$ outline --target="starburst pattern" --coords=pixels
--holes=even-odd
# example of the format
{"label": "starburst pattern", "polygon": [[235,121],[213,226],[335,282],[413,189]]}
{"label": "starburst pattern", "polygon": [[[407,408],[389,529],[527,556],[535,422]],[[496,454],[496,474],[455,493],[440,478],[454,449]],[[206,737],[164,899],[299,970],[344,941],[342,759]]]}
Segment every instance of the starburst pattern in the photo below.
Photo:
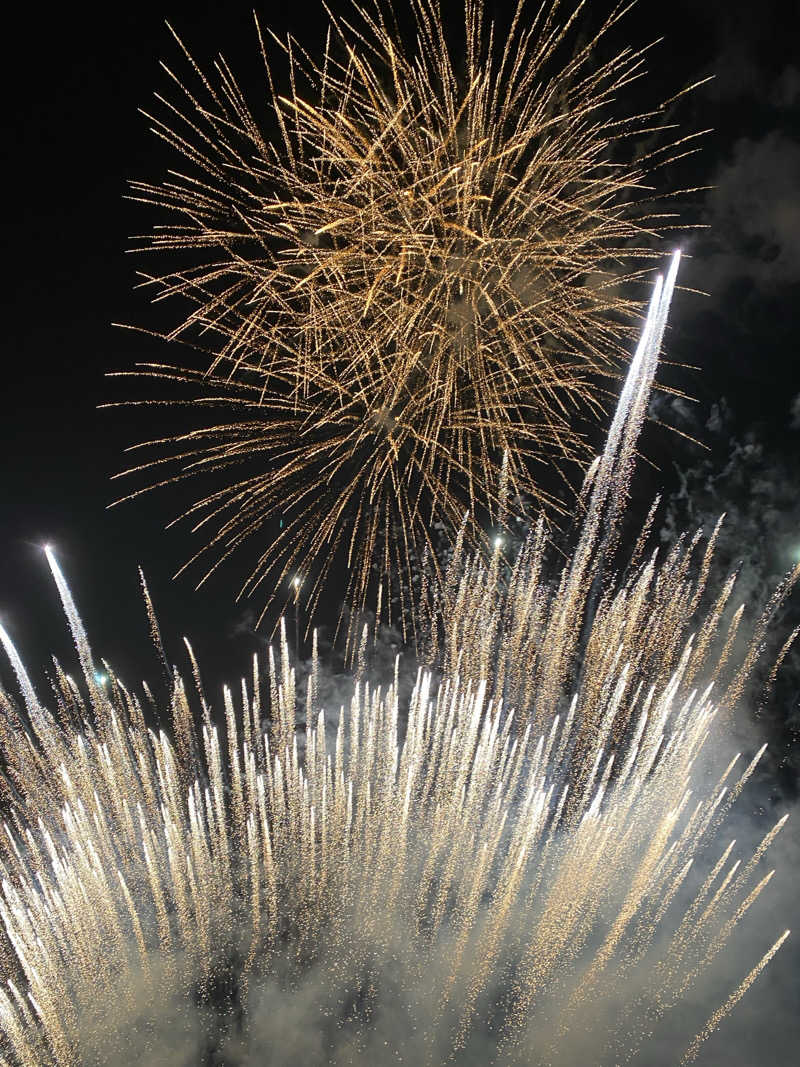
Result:
{"label": "starburst pattern", "polygon": [[332,13],[324,57],[315,60],[293,39],[279,43],[289,65],[288,93],[282,94],[259,29],[269,90],[269,119],[257,117],[222,58],[209,78],[193,62],[188,83],[172,75],[180,103],[167,102],[152,128],[182,159],[160,183],[135,182],[133,195],[165,217],[141,247],[184,264],[146,279],[160,299],[183,297],[190,309],[167,336],[197,344],[209,353],[208,365],[194,370],[149,366],[142,372],[195,384],[194,397],[224,409],[223,422],[156,444],[172,478],[216,475],[219,485],[189,509],[212,567],[255,534],[265,543],[242,592],[304,572],[303,596],[313,610],[329,568],[339,558],[349,570],[348,604],[360,612],[372,583],[384,582],[383,604],[399,599],[403,622],[409,617],[408,575],[430,551],[434,524],[453,542],[467,508],[475,518],[467,533],[474,546],[487,522],[498,521],[500,468],[507,454],[506,484],[513,498],[558,508],[554,470],[586,459],[580,419],[596,417],[624,358],[639,307],[629,284],[646,276],[654,235],[671,217],[648,206],[647,174],[657,163],[691,149],[684,141],[655,152],[621,150],[628,139],[644,144],[663,120],[657,112],[620,116],[612,105],[643,72],[644,54],[626,48],[605,62],[598,58],[601,45],[624,12],[621,4],[592,38],[574,45],[581,5],[544,4],[529,13],[521,1],[508,28],[487,25],[482,0],[466,3],[462,37],[446,32],[438,0],[410,0],[412,29],[407,46],[389,5],[380,0],[354,9],[352,22]]}

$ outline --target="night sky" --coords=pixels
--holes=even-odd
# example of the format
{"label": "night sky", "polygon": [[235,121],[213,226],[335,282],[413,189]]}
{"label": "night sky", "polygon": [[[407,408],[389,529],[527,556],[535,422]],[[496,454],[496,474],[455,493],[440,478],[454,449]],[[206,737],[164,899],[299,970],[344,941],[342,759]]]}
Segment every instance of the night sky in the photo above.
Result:
{"label": "night sky", "polygon": [[[251,93],[259,88],[259,59],[250,2],[173,4],[108,5],[103,15],[92,5],[18,6],[12,31],[5,25],[3,139],[5,181],[3,320],[4,369],[0,397],[0,614],[35,676],[53,652],[70,663],[69,640],[40,546],[54,545],[97,651],[130,683],[157,673],[138,586],[137,565],[146,572],[170,654],[179,657],[179,636],[188,634],[212,682],[241,672],[254,645],[253,606],[232,599],[243,573],[234,561],[198,592],[191,577],[170,578],[197,546],[186,527],[163,530],[176,511],[176,497],[163,492],[106,510],[125,487],[108,479],[126,465],[123,448],[160,430],[135,409],[98,410],[98,405],[131,397],[131,387],[104,374],[147,360],[192,360],[189,350],[169,350],[155,340],[111,324],[154,325],[147,296],[133,289],[140,261],[124,254],[130,237],[151,225],[147,211],[124,200],[127,179],[158,179],[172,161],[136,108],[148,108],[153,90],[167,88],[157,60],[177,61],[177,49],[163,21],[168,18],[204,67],[220,49]],[[684,183],[715,188],[688,198],[687,219],[709,228],[677,233],[690,256],[679,279],[685,287],[707,289],[710,295],[675,294],[667,356],[697,369],[666,369],[667,380],[698,399],[695,405],[659,400],[654,411],[662,421],[709,442],[708,454],[659,426],[647,429],[647,453],[660,468],[643,470],[635,499],[642,507],[662,487],[668,495],[679,490],[678,469],[723,469],[734,441],[756,441],[765,457],[757,489],[776,513],[742,554],[764,551],[778,557],[800,547],[800,377],[797,346],[800,291],[800,25],[797,0],[675,0],[671,5],[642,0],[625,22],[625,38],[637,46],[659,37],[642,91],[651,102],[711,73],[716,76],[679,108],[676,118],[687,131],[710,128],[699,155],[681,166]],[[289,29],[312,47],[321,41],[318,0],[294,0],[287,15],[258,6],[260,17],[280,35]],[[756,1060],[752,1045],[731,1063],[790,1064],[794,1059],[788,1038]],[[786,961],[763,984],[785,985],[778,997],[781,1012],[791,1003],[798,985]],[[728,1026],[744,1042],[756,1023],[746,1010]],[[736,491],[744,497],[756,490],[745,481]],[[776,1016],[774,1026],[784,1033],[785,1018]]]}

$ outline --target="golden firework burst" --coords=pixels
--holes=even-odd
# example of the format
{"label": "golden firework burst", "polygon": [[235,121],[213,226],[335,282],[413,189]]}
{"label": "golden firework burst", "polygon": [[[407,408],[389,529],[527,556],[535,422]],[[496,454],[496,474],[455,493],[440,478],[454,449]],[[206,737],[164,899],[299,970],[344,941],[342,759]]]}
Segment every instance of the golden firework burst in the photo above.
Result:
{"label": "golden firework burst", "polygon": [[[647,276],[655,236],[671,217],[652,208],[646,177],[654,165],[688,150],[685,141],[655,152],[644,151],[664,109],[621,117],[612,106],[623,88],[643,74],[644,51],[625,49],[602,61],[600,45],[625,11],[618,5],[596,34],[574,46],[580,9],[549,2],[528,13],[521,0],[505,33],[486,21],[483,0],[466,3],[461,39],[446,30],[439,0],[410,0],[412,31],[404,40],[388,0],[371,0],[348,20],[331,13],[323,58],[313,58],[292,38],[279,42],[289,70],[282,93],[259,28],[271,116],[260,122],[224,59],[207,78],[184,47],[191,80],[172,75],[180,103],[160,99],[166,118],[152,117],[153,129],[182,159],[162,182],[133,182],[133,196],[166,216],[139,248],[172,257],[170,272],[144,276],[159,298],[181,298],[187,308],[168,337],[201,346],[210,362],[195,370],[148,366],[141,371],[196,384],[191,398],[221,405],[227,416],[217,425],[159,442],[159,460],[173,462],[165,479],[217,472],[219,482],[189,510],[205,537],[200,553],[215,565],[256,533],[267,542],[242,590],[249,593],[267,578],[309,575],[302,588],[312,610],[335,559],[349,568],[347,602],[357,613],[367,605],[369,589],[383,581],[383,604],[399,597],[403,619],[409,602],[408,574],[430,550],[434,526],[453,539],[466,509],[473,515],[472,544],[500,517],[500,471],[507,453],[506,486],[513,496],[558,508],[551,471],[583,461],[588,453],[580,421],[601,414],[607,389],[624,361],[641,306],[629,286]],[[620,147],[639,135],[638,159]]]}

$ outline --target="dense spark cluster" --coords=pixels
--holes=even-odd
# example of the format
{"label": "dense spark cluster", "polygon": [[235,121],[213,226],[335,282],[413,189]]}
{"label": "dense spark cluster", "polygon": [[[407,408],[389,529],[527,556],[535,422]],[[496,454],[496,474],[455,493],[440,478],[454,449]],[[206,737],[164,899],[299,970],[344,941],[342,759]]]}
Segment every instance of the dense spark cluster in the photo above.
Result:
{"label": "dense spark cluster", "polygon": [[194,343],[210,356],[204,368],[145,365],[140,373],[183,383],[197,400],[223,411],[220,422],[155,444],[158,458],[133,468],[168,482],[208,474],[213,489],[187,510],[205,540],[198,554],[213,568],[255,534],[264,545],[241,592],[277,588],[293,573],[313,574],[301,593],[313,611],[333,560],[347,561],[349,605],[357,616],[380,581],[384,606],[398,600],[403,624],[411,615],[408,574],[431,549],[432,526],[454,541],[466,508],[476,517],[466,536],[481,539],[481,521],[500,510],[497,490],[504,454],[513,497],[556,507],[554,471],[587,458],[580,419],[598,416],[612,392],[641,308],[630,286],[648,275],[654,237],[673,217],[652,205],[646,179],[652,168],[691,149],[684,139],[655,152],[650,141],[664,110],[621,116],[614,107],[625,87],[643,74],[644,52],[624,49],[606,61],[598,57],[623,8],[617,6],[594,38],[581,40],[576,30],[581,9],[548,2],[529,12],[521,0],[507,29],[487,25],[483,0],[466,3],[462,39],[449,41],[438,0],[411,0],[408,46],[388,2],[371,0],[347,19],[332,14],[323,58],[313,58],[293,39],[279,43],[289,65],[288,92],[282,95],[265,56],[269,118],[262,122],[222,58],[209,78],[193,62],[187,83],[173,75],[178,102],[166,101],[152,128],[181,158],[163,182],[133,182],[133,197],[158,210],[163,220],[143,242],[142,251],[173,257],[170,272],[144,276],[159,300],[182,297],[190,309],[167,337]]}
{"label": "dense spark cluster", "polygon": [[[224,725],[214,721],[192,656],[200,713],[197,728],[185,682],[173,672],[170,729],[148,727],[151,710],[107,669],[103,685],[80,618],[52,551],[47,555],[79,653],[83,683],[56,669],[56,713],[42,704],[8,635],[0,629],[24,702],[0,693],[4,804],[0,913],[5,934],[0,1012],[4,1062],[26,1067],[145,1062],[197,1064],[212,1050],[227,1063],[292,1063],[373,1064],[647,1062],[651,1031],[696,985],[772,877],[760,863],[786,818],[775,825],[744,864],[716,839],[759,756],[735,773],[738,756],[713,774],[712,732],[719,707],[711,681],[732,657],[739,614],[726,631],[717,606],[690,636],[697,589],[688,582],[684,554],[639,566],[636,577],[589,608],[615,518],[607,506],[622,498],[660,344],[677,259],[664,286],[659,282],[603,456],[586,491],[586,518],[578,548],[554,586],[542,579],[542,537],[537,534],[516,568],[511,592],[489,609],[488,575],[478,570],[474,601],[460,588],[447,604],[442,680],[421,671],[407,706],[401,706],[398,679],[383,690],[356,676],[352,697],[335,722],[319,705],[316,662],[302,707],[285,638],[266,666],[257,658],[239,699],[224,691]],[[695,1037],[684,1034],[687,1062],[779,948],[782,935]],[[517,643],[531,629],[544,637],[526,682],[511,666],[532,650]],[[736,693],[756,654],[755,646],[738,658],[724,700]],[[488,649],[500,646],[504,656],[497,678],[489,671]],[[710,855],[709,869],[693,880],[692,863]],[[574,669],[584,630],[585,670]],[[524,698],[517,708],[501,699],[504,690]],[[475,611],[490,635],[475,633]]]}
{"label": "dense spark cluster", "polygon": [[[589,708],[602,705],[602,696],[621,664],[619,702],[624,706],[642,699],[652,685],[667,685],[676,670],[682,671],[686,685],[714,682],[716,706],[730,710],[739,698],[761,652],[770,622],[800,573],[800,565],[775,590],[747,640],[739,633],[745,605],[729,611],[736,575],[728,576],[701,625],[697,623],[720,522],[701,553],[702,531],[680,539],[665,561],[641,558],[656,508],[651,511],[628,561],[622,580],[607,580],[627,499],[636,443],[644,420],[680,260],[676,253],[664,282],[657,280],[645,326],[620,399],[604,453],[592,464],[581,494],[583,518],[574,552],[557,576],[546,565],[547,534],[541,521],[511,562],[504,559],[502,538],[497,539],[491,561],[468,555],[458,543],[443,587],[434,589],[428,611],[429,657],[451,675],[464,671],[487,684],[492,699],[514,708],[518,716],[544,730],[578,677],[585,705],[581,735],[593,753],[600,751],[615,721],[602,722]],[[618,724],[624,733],[631,716],[621,713]],[[792,633],[778,658],[782,660],[795,637]]]}

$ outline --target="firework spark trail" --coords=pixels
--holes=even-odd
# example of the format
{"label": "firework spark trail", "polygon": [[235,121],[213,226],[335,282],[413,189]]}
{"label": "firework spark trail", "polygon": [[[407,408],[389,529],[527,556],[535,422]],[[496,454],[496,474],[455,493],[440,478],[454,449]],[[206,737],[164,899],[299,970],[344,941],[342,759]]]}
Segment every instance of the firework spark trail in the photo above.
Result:
{"label": "firework spark trail", "polygon": [[[281,954],[327,952],[356,986],[400,953],[398,965],[422,1002],[436,1004],[442,1030],[460,1049],[508,951],[507,938],[529,930],[506,1027],[513,1050],[538,995],[557,968],[563,978],[597,922],[609,923],[608,946],[591,957],[606,981],[621,981],[625,960],[612,960],[619,930],[659,902],[673,875],[667,851],[675,842],[693,763],[705,741],[715,710],[705,697],[670,703],[666,753],[634,758],[635,768],[619,789],[604,774],[568,830],[559,820],[568,778],[557,765],[540,767],[543,745],[513,741],[513,719],[488,706],[484,687],[462,689],[456,680],[432,699],[422,677],[410,703],[405,744],[397,742],[397,694],[358,689],[333,745],[323,720],[307,725],[305,766],[293,746],[271,755],[257,766],[246,743],[228,737],[247,773],[225,758],[216,726],[205,735],[207,784],[194,783],[187,798],[180,791],[174,750],[164,736],[132,729],[122,708],[109,715],[110,746],[87,734],[86,741],[51,727],[61,774],[39,780],[6,829],[1,913],[31,1003],[38,1004],[36,1026],[8,1002],[3,1026],[19,1063],[75,1063],[82,1019],[101,987],[134,998],[140,957],[167,960],[159,977],[150,974],[150,1000],[211,980],[221,958],[247,956],[252,976],[268,975]],[[591,1009],[599,979],[589,968],[576,988],[581,1013]],[[9,774],[19,787],[31,781],[28,754],[9,752]],[[632,886],[615,918],[606,901],[618,893],[622,871]],[[680,862],[687,862],[703,844],[703,834],[682,842]],[[701,935],[690,944],[689,960],[703,959],[708,943]],[[714,789],[700,804],[708,827],[717,796]],[[278,681],[281,718],[294,717]],[[441,966],[453,968],[448,986],[438,985]],[[42,813],[41,844],[30,830]],[[401,946],[392,940],[395,923],[404,933]],[[437,1063],[441,1049],[434,1045],[426,1058]],[[668,971],[662,978],[661,996],[669,995]],[[249,699],[241,715],[253,717]],[[741,892],[729,904],[741,908]]]}
{"label": "firework spark trail", "polygon": [[[181,678],[174,676],[169,714],[175,736],[147,727],[139,698],[113,676],[106,688],[94,682],[94,659],[74,602],[52,552],[47,553],[83,667],[85,692],[58,667],[55,715],[45,711],[7,633],[0,633],[20,685],[25,713],[0,693],[5,818],[0,842],[3,989],[0,993],[1,1052],[14,1067],[63,1067],[172,1056],[182,1033],[188,1064],[201,1061],[207,1031],[224,1053],[258,1062],[265,1043],[288,1063],[471,1062],[571,1062],[572,1035],[589,1033],[607,1062],[628,1062],[644,1049],[655,1020],[676,1008],[769,881],[756,868],[784,820],[769,833],[744,867],[728,845],[701,886],[685,894],[687,870],[714,845],[721,821],[755,765],[754,759],[735,777],[736,758],[709,780],[698,765],[730,687],[712,700],[715,638],[728,647],[716,607],[691,637],[698,588],[688,578],[687,550],[674,551],[660,567],[652,559],[616,591],[605,594],[591,624],[587,669],[575,687],[574,652],[593,573],[591,563],[567,562],[560,582],[545,583],[541,530],[521,553],[508,594],[490,597],[487,575],[476,562],[445,609],[445,671],[438,689],[422,670],[406,707],[401,707],[397,678],[384,690],[359,679],[333,731],[311,685],[301,707],[286,640],[242,684],[240,701],[224,690],[224,727],[215,723],[201,689],[197,728]],[[595,517],[606,501],[624,493],[670,286],[652,304],[644,343],[593,488],[585,526],[595,544],[603,535]],[[782,937],[717,1012],[686,1053],[688,1057],[740,998],[783,941]],[[519,704],[503,703],[475,618],[502,652],[497,667]],[[519,635],[529,624],[539,645],[535,656]],[[274,1029],[293,1011],[297,1033]],[[309,1031],[319,1036],[318,1047],[296,1045]],[[522,648],[527,678],[512,670]]]}
{"label": "firework spark trail", "polygon": [[[444,620],[441,633],[434,628],[432,658],[442,657],[450,674],[460,671],[488,681],[496,698],[515,708],[521,722],[531,718],[544,731],[555,707],[565,712],[564,696],[571,691],[568,682],[580,667],[583,675],[578,711],[582,734],[594,736],[591,765],[611,734],[623,733],[633,720],[630,715],[609,714],[599,721],[593,708],[605,707],[603,692],[617,685],[616,705],[653,700],[648,692],[654,684],[665,685],[680,663],[688,682],[726,681],[715,697],[722,707],[729,708],[741,694],[745,672],[752,670],[774,605],[771,601],[754,631],[741,667],[726,673],[741,615],[737,612],[722,636],[723,613],[734,588],[729,580],[699,628],[694,618],[706,580],[716,534],[715,530],[692,578],[692,562],[698,550],[699,534],[678,544],[660,568],[653,557],[631,571],[628,579],[603,592],[593,610],[585,647],[580,640],[592,590],[604,576],[609,543],[613,544],[629,487],[635,445],[645,414],[679,262],[675,254],[664,282],[657,280],[648,317],[615,414],[605,451],[596,461],[586,493],[585,516],[575,552],[555,579],[556,595],[544,574],[545,535],[541,524],[522,547],[505,586],[498,580],[502,549],[498,544],[490,564],[457,549],[444,590],[434,592],[431,614]],[[800,571],[797,567],[775,595],[784,596]]]}
{"label": "firework spark trail", "polygon": [[681,1060],[681,1064],[693,1062],[696,1057],[702,1043],[713,1033],[720,1023],[732,1010],[762,972],[764,968],[774,956],[788,937],[791,931],[786,930],[726,1001],[713,1015],[704,1029],[694,1040]]}
{"label": "firework spark trail", "polygon": [[617,5],[594,37],[571,48],[582,4],[543,3],[528,14],[521,0],[506,34],[486,22],[483,0],[465,4],[462,42],[448,42],[438,0],[410,0],[413,35],[404,43],[391,3],[372,0],[353,9],[351,21],[332,14],[324,56],[315,60],[293,39],[277,43],[289,67],[289,92],[281,94],[259,29],[277,145],[270,142],[223,58],[207,78],[179,40],[190,70],[186,83],[167,68],[176,100],[158,98],[163,117],[149,116],[154,133],[176,152],[180,162],[162,182],[133,182],[133,195],[164,219],[143,239],[140,251],[173,257],[170,273],[143,276],[158,300],[184,299],[190,309],[167,337],[193,343],[209,356],[205,368],[147,365],[141,374],[194,387],[192,408],[217,407],[221,422],[151,443],[157,457],[134,465],[154,486],[202,475],[218,487],[197,499],[185,514],[204,541],[191,563],[204,558],[210,571],[254,536],[267,541],[241,590],[280,589],[296,571],[304,575],[303,597],[312,615],[334,558],[348,561],[348,603],[358,619],[372,586],[383,582],[383,606],[400,600],[400,622],[416,621],[409,574],[431,550],[434,524],[454,542],[466,508],[473,514],[466,534],[473,548],[483,541],[483,515],[499,516],[501,469],[514,497],[557,509],[552,473],[588,458],[583,425],[603,414],[642,314],[636,284],[649,277],[655,235],[668,229],[673,215],[652,204],[649,171],[691,150],[692,136],[629,160],[622,143],[654,135],[666,108],[624,117],[613,111],[627,86],[642,76],[646,50],[625,49],[604,63],[597,57],[625,9]]}

